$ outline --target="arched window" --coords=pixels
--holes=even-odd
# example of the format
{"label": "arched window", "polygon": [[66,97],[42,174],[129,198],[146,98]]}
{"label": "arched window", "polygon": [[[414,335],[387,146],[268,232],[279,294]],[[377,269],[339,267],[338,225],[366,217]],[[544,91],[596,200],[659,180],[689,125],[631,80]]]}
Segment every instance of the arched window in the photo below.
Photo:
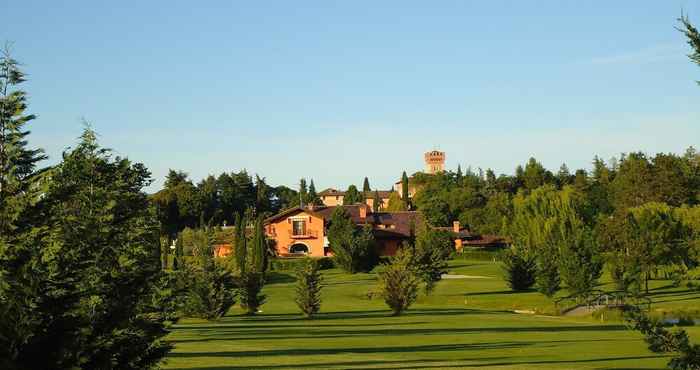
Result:
{"label": "arched window", "polygon": [[292,245],[289,250],[291,254],[306,254],[310,253],[308,248],[305,244],[298,243]]}

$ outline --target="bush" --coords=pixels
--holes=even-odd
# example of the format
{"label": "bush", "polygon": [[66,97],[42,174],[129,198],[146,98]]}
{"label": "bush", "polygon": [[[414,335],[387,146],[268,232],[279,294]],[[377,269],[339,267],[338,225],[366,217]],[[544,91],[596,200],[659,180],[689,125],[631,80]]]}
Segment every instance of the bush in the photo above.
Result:
{"label": "bush", "polygon": [[533,286],[535,282],[536,266],[535,259],[510,249],[504,252],[502,255],[504,277],[510,288],[515,291],[522,291],[527,290]]}
{"label": "bush", "polygon": [[[306,258],[276,258],[270,260],[270,270],[275,271],[296,271],[304,267],[306,263]],[[332,257],[322,257],[320,258],[312,258],[316,261],[319,270],[324,270],[331,269],[335,267],[335,263]]]}
{"label": "bush", "polygon": [[321,292],[323,280],[318,261],[313,259],[307,258],[303,267],[297,270],[296,275],[297,281],[295,302],[304,315],[309,319],[320,310],[321,302]]}
{"label": "bush", "polygon": [[401,249],[392,259],[390,264],[386,266],[384,270],[379,276],[381,294],[387,305],[391,308],[393,316],[398,316],[412,304],[416,300],[418,292],[419,278],[415,276],[411,263],[411,256],[410,251]]}

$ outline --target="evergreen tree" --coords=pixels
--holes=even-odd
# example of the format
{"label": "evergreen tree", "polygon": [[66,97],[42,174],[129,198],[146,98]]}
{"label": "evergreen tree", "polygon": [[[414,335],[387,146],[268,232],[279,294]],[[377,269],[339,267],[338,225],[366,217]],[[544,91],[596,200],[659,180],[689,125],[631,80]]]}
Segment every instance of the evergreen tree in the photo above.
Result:
{"label": "evergreen tree", "polygon": [[463,177],[462,168],[461,170],[461,165],[458,164],[457,172],[456,173],[456,177],[458,181],[462,181],[461,180]]}
{"label": "evergreen tree", "polygon": [[195,245],[193,249],[198,250],[197,258],[195,263],[186,264],[187,274],[183,277],[188,278],[186,299],[184,309],[185,313],[189,316],[203,318],[209,320],[217,320],[225,315],[235,302],[234,280],[228,270],[218,264],[214,258],[214,253],[211,243],[211,236],[208,229],[199,229],[194,231],[193,241]]}
{"label": "evergreen tree", "polygon": [[530,289],[535,284],[536,264],[534,257],[528,255],[521,250],[517,249],[511,249],[504,252],[502,257],[504,277],[510,288],[514,291],[522,291]]}
{"label": "evergreen tree", "polygon": [[18,62],[10,57],[9,50],[5,49],[0,57],[0,243],[7,243],[10,235],[19,227],[17,222],[22,212],[34,199],[38,194],[34,181],[36,164],[46,158],[41,149],[32,149],[28,147],[27,138],[30,132],[25,127],[36,118],[34,114],[27,114],[27,94],[23,91],[15,88],[25,81],[24,74],[19,68]]}
{"label": "evergreen tree", "polygon": [[295,302],[306,318],[310,318],[315,314],[319,312],[321,304],[321,291],[323,287],[323,278],[318,264],[315,260],[308,258],[302,268],[298,269],[296,273],[297,284],[295,290],[296,293]]}
{"label": "evergreen tree", "polygon": [[395,256],[391,258],[391,261],[379,275],[379,283],[382,297],[390,308],[394,316],[398,316],[413,304],[417,300],[419,280],[415,275],[412,263],[412,256],[409,249],[400,249]]}
{"label": "evergreen tree", "polygon": [[698,32],[697,28],[690,23],[688,17],[682,15],[679,19],[680,24],[679,30],[686,36],[688,45],[691,47],[692,51],[688,56],[693,63],[700,65],[700,32]]}
{"label": "evergreen tree", "polygon": [[254,223],[254,228],[252,237],[249,243],[246,244],[246,251],[248,255],[246,259],[248,264],[241,272],[238,278],[239,284],[239,294],[241,301],[241,305],[248,315],[254,315],[265,301],[265,296],[261,294],[264,284],[264,275],[267,268],[267,244],[264,232],[262,217],[258,217]]}
{"label": "evergreen tree", "polygon": [[[169,296],[164,291],[159,249],[158,223],[149,209],[148,199],[142,189],[150,183],[150,175],[144,166],[119,157],[113,158],[108,150],[99,148],[93,131],[86,129],[78,146],[63,155],[63,161],[51,171],[51,178],[37,207],[37,216],[31,222],[35,229],[27,237],[34,250],[19,259],[13,259],[13,266],[22,266],[5,274],[1,301],[0,351],[7,351],[2,357],[2,367],[11,369],[42,368],[106,368],[139,369],[156,367],[171,347],[161,339],[167,334],[166,323],[173,316],[165,309],[164,300]],[[3,264],[12,256],[3,253]]]}
{"label": "evergreen tree", "polygon": [[264,283],[264,278],[262,273],[254,271],[247,271],[238,278],[239,294],[241,305],[247,315],[253,315],[258,312],[259,308],[265,301],[266,296],[261,293]]}
{"label": "evergreen tree", "polygon": [[407,205],[408,206],[410,205],[409,194],[409,180],[407,175],[405,171],[403,171],[401,181],[401,197]]}
{"label": "evergreen tree", "polygon": [[250,243],[247,247],[250,254],[249,262],[250,260],[250,265],[247,271],[258,272],[256,273],[264,274],[267,269],[268,260],[267,251],[267,243],[264,228],[263,218],[259,216],[255,221],[253,236]]}
{"label": "evergreen tree", "polygon": [[343,202],[344,205],[352,205],[360,203],[364,203],[365,199],[363,194],[359,192],[355,185],[350,185],[344,195]]}
{"label": "evergreen tree", "polygon": [[562,187],[566,185],[570,185],[572,181],[572,176],[567,165],[565,163],[561,165],[559,170],[556,176],[557,182],[558,183],[560,187]]}
{"label": "evergreen tree", "polygon": [[404,201],[400,196],[398,192],[392,191],[390,195],[388,200],[388,204],[386,208],[387,212],[393,212],[406,211],[407,209],[406,203]]}
{"label": "evergreen tree", "polygon": [[308,190],[306,181],[305,177],[300,179],[299,192],[299,206],[303,207],[307,202],[308,200]]}
{"label": "evergreen tree", "polygon": [[418,230],[416,236],[415,245],[411,246],[413,250],[411,254],[412,262],[416,276],[420,277],[425,284],[425,290],[426,294],[430,294],[433,290],[436,284],[447,271],[448,266],[447,262],[454,250],[454,244],[448,232],[441,230],[430,228],[423,224]]}
{"label": "evergreen tree", "polygon": [[235,220],[235,227],[233,245],[232,244],[233,252],[231,255],[233,258],[233,264],[238,275],[242,275],[246,273],[247,254],[246,225],[247,221],[236,213]]}
{"label": "evergreen tree", "polygon": [[323,203],[316,191],[313,179],[310,180],[309,190],[307,195],[307,199],[306,203],[314,205],[322,205]]}
{"label": "evergreen tree", "polygon": [[603,263],[601,253],[592,237],[589,233],[582,233],[578,238],[571,243],[565,245],[562,251],[561,260],[561,276],[563,281],[566,285],[570,295],[578,299],[587,297],[596,286],[599,279],[602,273]]}
{"label": "evergreen tree", "polygon": [[377,261],[374,238],[370,226],[362,228],[357,227],[349,216],[342,207],[337,207],[332,214],[328,231],[328,237],[329,243],[334,255],[335,260],[341,268],[348,272],[353,274],[362,271],[369,271],[373,268]]}
{"label": "evergreen tree", "polygon": [[368,194],[371,190],[368,178],[366,177],[365,176],[363,183],[363,190],[362,190],[364,194]]}
{"label": "evergreen tree", "polygon": [[[256,213],[260,215],[268,212],[271,210],[270,197],[270,191],[269,187],[265,182],[265,178],[262,178],[256,175],[256,181],[255,185],[256,191],[256,206],[255,204]],[[313,187],[313,181],[312,184]]]}
{"label": "evergreen tree", "polygon": [[376,189],[374,192],[373,203],[373,212],[379,212],[382,208],[383,206],[381,196],[380,198],[379,193]]}

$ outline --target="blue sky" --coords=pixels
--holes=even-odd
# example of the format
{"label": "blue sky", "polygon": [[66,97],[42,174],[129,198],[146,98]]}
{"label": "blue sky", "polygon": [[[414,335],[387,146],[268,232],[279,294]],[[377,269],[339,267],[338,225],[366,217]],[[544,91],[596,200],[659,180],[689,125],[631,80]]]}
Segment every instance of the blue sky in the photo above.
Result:
{"label": "blue sky", "polygon": [[158,189],[169,167],[186,171],[197,181],[205,175],[245,168],[266,177],[269,183],[296,186],[300,177],[313,178],[318,188],[333,187],[344,188],[368,176],[373,186],[387,189],[402,172],[422,169],[422,153],[435,147],[447,153],[447,168],[474,166],[508,173],[532,155],[554,171],[565,161],[570,168],[589,168],[593,155],[608,158],[626,151],[681,152],[690,145],[700,146],[700,69],[685,57],[689,51],[682,34],[673,28],[682,9],[700,25],[700,2],[685,0],[651,1],[556,1],[230,1],[66,2],[16,1],[3,3],[0,39],[14,42],[14,56],[22,61],[31,80],[23,86],[30,94],[30,111],[40,116],[32,125],[31,144],[44,147],[55,162],[66,147],[74,144],[82,128],[81,116],[90,121],[101,136],[102,144],[149,167],[156,181],[150,190]]}

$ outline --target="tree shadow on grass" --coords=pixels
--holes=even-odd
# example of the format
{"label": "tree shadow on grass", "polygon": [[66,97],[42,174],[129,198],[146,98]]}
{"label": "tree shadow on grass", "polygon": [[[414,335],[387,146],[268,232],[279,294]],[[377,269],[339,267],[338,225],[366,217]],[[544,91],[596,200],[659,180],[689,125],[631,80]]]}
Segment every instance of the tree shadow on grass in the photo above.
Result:
{"label": "tree shadow on grass", "polygon": [[[511,314],[512,312],[504,310],[463,309],[444,309],[435,308],[431,309],[422,309],[408,310],[399,317],[430,316],[471,315],[484,314],[501,314],[506,313]],[[349,311],[340,311],[319,313],[314,317],[313,321],[336,320],[341,320],[363,318],[398,318],[391,315],[391,310],[381,310]],[[287,314],[277,314],[249,316],[236,316],[241,322],[262,321],[268,322],[281,321],[309,320],[297,313],[289,313]]]}
{"label": "tree shadow on grass", "polygon": [[326,348],[294,348],[251,351],[200,352],[175,352],[170,354],[169,357],[185,358],[202,357],[232,357],[236,358],[247,357],[292,356],[310,356],[325,355],[348,354],[372,354],[395,353],[433,352],[452,351],[464,351],[498,349],[512,349],[524,347],[531,344],[524,342],[495,342],[491,343],[458,344],[436,345],[402,346],[398,347],[382,347],[378,346],[368,347]]}
{"label": "tree shadow on grass", "polygon": [[266,273],[266,284],[270,285],[279,284],[286,284],[295,282],[296,278],[292,274],[280,272],[271,271]]}

